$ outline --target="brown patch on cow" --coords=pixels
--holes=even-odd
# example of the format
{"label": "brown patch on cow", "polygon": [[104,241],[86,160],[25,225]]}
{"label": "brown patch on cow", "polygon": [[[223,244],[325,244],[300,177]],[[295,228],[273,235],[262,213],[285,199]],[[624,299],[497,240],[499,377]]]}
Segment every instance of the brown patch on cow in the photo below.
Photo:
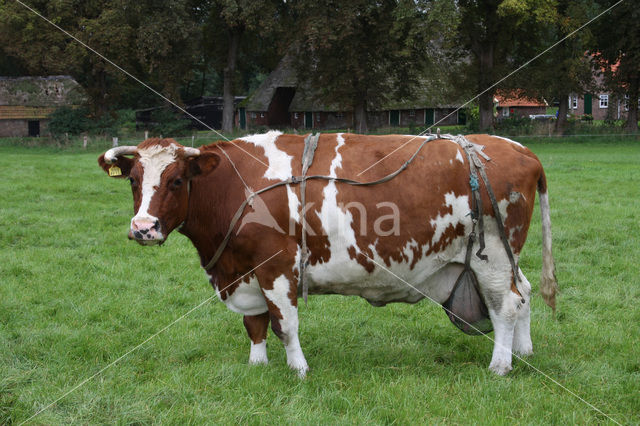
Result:
{"label": "brown patch on cow", "polygon": [[517,288],[513,274],[512,273],[511,282],[511,291],[517,295],[522,298],[522,294],[520,292]]}
{"label": "brown patch on cow", "polygon": [[266,339],[270,317],[269,312],[265,312],[265,313],[258,315],[251,316],[247,315],[244,316],[243,321],[245,327],[247,331],[249,337],[254,344],[260,343]]}

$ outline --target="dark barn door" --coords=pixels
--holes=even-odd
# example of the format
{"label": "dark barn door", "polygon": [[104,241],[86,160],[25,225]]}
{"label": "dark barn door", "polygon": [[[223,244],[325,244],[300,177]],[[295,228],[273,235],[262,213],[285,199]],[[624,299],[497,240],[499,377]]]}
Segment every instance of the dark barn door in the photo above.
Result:
{"label": "dark barn door", "polygon": [[268,123],[270,126],[291,127],[291,117],[289,111],[289,107],[295,94],[295,87],[278,87],[276,90],[274,95],[268,108]]}
{"label": "dark barn door", "polygon": [[430,126],[434,124],[435,120],[435,110],[432,108],[428,108],[426,109],[425,110],[425,124],[426,126]]}
{"label": "dark barn door", "polygon": [[396,110],[391,110],[389,113],[389,125],[392,126],[399,126],[400,124],[400,111]]}
{"label": "dark barn door", "polygon": [[39,137],[40,135],[40,122],[38,121],[28,121],[28,135],[31,137]]}

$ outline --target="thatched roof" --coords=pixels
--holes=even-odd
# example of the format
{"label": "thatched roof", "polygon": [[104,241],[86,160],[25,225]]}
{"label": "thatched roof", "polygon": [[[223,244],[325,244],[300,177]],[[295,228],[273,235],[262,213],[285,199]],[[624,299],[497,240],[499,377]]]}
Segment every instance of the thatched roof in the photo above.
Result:
{"label": "thatched roof", "polygon": [[262,83],[255,92],[248,97],[242,104],[248,111],[267,111],[277,88],[280,87],[288,87],[295,88],[298,84],[293,62],[293,58],[287,54],[280,62],[276,68]]}
{"label": "thatched roof", "polygon": [[61,106],[82,105],[86,100],[86,96],[84,91],[80,85],[70,76],[49,76],[47,77],[0,77],[0,106],[56,107]]}

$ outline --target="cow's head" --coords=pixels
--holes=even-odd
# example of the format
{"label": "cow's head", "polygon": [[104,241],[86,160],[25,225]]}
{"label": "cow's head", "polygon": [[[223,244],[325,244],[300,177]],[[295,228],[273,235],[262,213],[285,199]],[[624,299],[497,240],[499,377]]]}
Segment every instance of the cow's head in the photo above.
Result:
{"label": "cow's head", "polygon": [[191,178],[214,169],[218,164],[220,159],[217,154],[183,146],[171,139],[149,139],[136,146],[124,146],[111,149],[99,157],[98,164],[112,177],[129,179],[133,195],[135,214],[131,221],[129,237],[144,245],[162,244],[173,230],[185,221],[188,211],[190,184]]}

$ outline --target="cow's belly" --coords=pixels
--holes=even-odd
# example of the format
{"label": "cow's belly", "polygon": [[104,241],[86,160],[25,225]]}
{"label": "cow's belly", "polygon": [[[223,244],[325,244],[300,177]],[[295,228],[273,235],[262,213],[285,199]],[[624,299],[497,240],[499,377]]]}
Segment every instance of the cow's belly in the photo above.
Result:
{"label": "cow's belly", "polygon": [[309,281],[309,293],[314,294],[331,294],[354,295],[367,299],[372,305],[381,306],[393,302],[415,303],[426,297],[438,303],[442,303],[447,300],[460,273],[463,269],[463,265],[458,262],[445,262],[435,257],[418,262],[414,267],[410,269],[410,263],[392,263],[391,266],[385,265],[383,261],[376,259],[377,264],[371,273],[367,272],[363,267],[354,260],[343,260],[339,262],[330,262],[324,265],[311,265],[307,268],[306,277]]}

